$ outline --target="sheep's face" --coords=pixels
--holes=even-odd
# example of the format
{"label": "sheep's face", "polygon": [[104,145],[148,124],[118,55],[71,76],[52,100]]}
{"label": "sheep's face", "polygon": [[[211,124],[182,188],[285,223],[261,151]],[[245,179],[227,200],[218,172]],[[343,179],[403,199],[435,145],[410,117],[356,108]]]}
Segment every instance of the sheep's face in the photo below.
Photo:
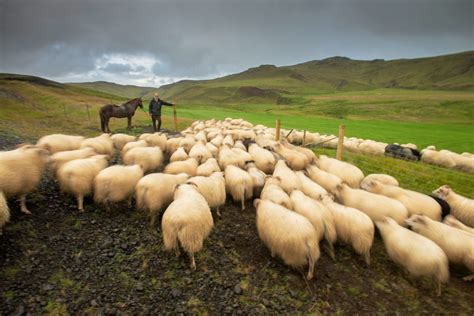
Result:
{"label": "sheep's face", "polygon": [[326,193],[328,194],[322,194],[319,199],[324,203],[330,203],[334,202],[334,196],[332,194]]}
{"label": "sheep's face", "polygon": [[427,224],[427,220],[425,216],[419,215],[412,215],[412,216],[404,221],[406,225],[414,231],[416,232],[420,232]]}
{"label": "sheep's face", "polygon": [[374,180],[369,180],[371,181],[368,181],[361,186],[361,188],[367,191],[374,192],[372,191],[376,191],[380,188],[380,184],[379,182]]}
{"label": "sheep's face", "polygon": [[439,188],[433,191],[432,194],[433,194],[439,198],[444,199],[448,197],[450,192],[452,191],[450,187],[448,185],[444,185]]}

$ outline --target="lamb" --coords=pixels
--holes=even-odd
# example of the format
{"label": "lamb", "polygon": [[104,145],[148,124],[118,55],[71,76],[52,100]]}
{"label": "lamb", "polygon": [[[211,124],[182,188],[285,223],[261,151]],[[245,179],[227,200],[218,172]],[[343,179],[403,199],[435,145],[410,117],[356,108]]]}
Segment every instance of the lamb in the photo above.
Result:
{"label": "lamb", "polygon": [[80,148],[90,147],[94,149],[96,153],[101,154],[112,156],[114,152],[114,146],[109,134],[100,134],[102,135],[92,138],[88,138],[84,140],[81,144]]}
{"label": "lamb", "polygon": [[284,191],[289,194],[294,190],[299,190],[301,187],[301,182],[296,173],[287,166],[284,160],[279,160],[276,164],[273,175],[275,177],[279,177],[281,180],[281,186]]}
{"label": "lamb", "polygon": [[408,211],[402,203],[394,199],[381,195],[376,194],[359,189],[350,188],[347,184],[344,183],[337,186],[335,193],[339,201],[346,206],[355,208],[367,214],[374,222],[378,221],[382,221],[384,217],[392,217],[398,224],[403,225],[405,220],[408,216]]}
{"label": "lamb", "polygon": [[93,187],[94,178],[99,172],[107,167],[108,161],[108,155],[97,155],[89,158],[72,160],[64,164],[58,171],[58,180],[60,185],[61,191],[71,193],[75,195],[77,199],[78,207],[79,211],[84,212],[83,202],[84,196],[91,194]]}
{"label": "lamb", "polygon": [[469,227],[465,225],[454,217],[455,216],[449,215],[443,219],[443,223],[444,223],[450,226],[464,231],[473,235],[474,235],[474,228]]}
{"label": "lamb", "polygon": [[385,174],[369,174],[364,178],[360,184],[361,189],[367,190],[367,183],[373,180],[379,181],[381,183],[389,185],[399,186],[399,182],[393,177],[389,175]]}
{"label": "lamb", "polygon": [[293,209],[293,206],[289,196],[281,187],[281,179],[278,177],[267,176],[265,180],[265,184],[262,190],[260,195],[260,199],[265,200],[269,200],[275,203],[283,206],[288,209]]}
{"label": "lamb", "polygon": [[186,173],[190,176],[195,176],[197,171],[198,165],[198,163],[196,159],[192,158],[188,158],[187,160],[183,161],[179,161],[173,162],[167,165],[164,170],[164,173],[173,174]]}
{"label": "lamb", "polygon": [[334,247],[337,237],[335,225],[333,216],[330,210],[323,204],[307,196],[302,192],[298,190],[294,190],[290,196],[294,211],[302,215],[308,219],[314,227],[318,235],[318,240],[322,240],[323,236],[327,244],[328,253],[333,260],[335,260]]}
{"label": "lamb", "polygon": [[[452,227],[440,222],[434,221],[423,215],[414,215],[405,221],[412,230],[428,238],[437,244],[446,254],[449,261],[458,264],[463,264],[472,272],[474,272],[474,236],[468,233]],[[474,280],[474,273],[472,275],[465,277],[464,280]]]}
{"label": "lamb", "polygon": [[291,168],[292,169],[296,171],[301,170],[306,168],[306,167],[309,163],[308,157],[306,155],[294,150],[290,149],[289,149],[282,144],[281,143],[277,143],[272,147],[274,151],[285,159],[288,163]]}
{"label": "lamb", "polygon": [[306,195],[314,199],[318,200],[322,196],[328,194],[328,193],[324,188],[313,181],[306,176],[303,171],[297,171],[296,174],[298,177],[301,183],[301,191]]}
{"label": "lamb", "polygon": [[189,156],[190,158],[194,158],[199,162],[197,163],[201,164],[207,161],[207,159],[212,158],[212,154],[202,141],[199,141],[193,146],[189,152]]}
{"label": "lamb", "polygon": [[115,149],[121,151],[122,149],[127,143],[132,142],[136,140],[136,137],[134,136],[129,135],[121,133],[119,133],[111,136],[111,139],[114,145]]}
{"label": "lamb", "polygon": [[85,138],[81,136],[76,136],[60,134],[52,134],[43,137],[39,139],[36,145],[48,151],[52,154],[61,151],[66,151],[79,149],[81,145]]}
{"label": "lamb", "polygon": [[370,250],[372,246],[374,237],[374,224],[368,215],[354,208],[344,206],[333,201],[327,194],[321,197],[322,203],[331,211],[334,219],[337,238],[343,242],[352,246],[355,252],[363,257],[368,267],[370,264]]}
{"label": "lamb", "polygon": [[451,214],[455,216],[459,220],[466,225],[474,228],[474,200],[464,197],[456,193],[447,185],[444,185],[431,192],[436,196],[446,201],[449,205],[451,209]]}
{"label": "lamb", "polygon": [[386,185],[374,180],[367,182],[366,185],[366,190],[373,193],[380,194],[399,201],[407,208],[409,215],[418,214],[425,215],[434,220],[441,221],[441,206],[436,201],[436,200],[429,196],[418,192],[401,188],[397,186],[390,185]]}
{"label": "lamb", "polygon": [[205,199],[197,190],[193,185],[183,184],[176,189],[174,196],[174,200],[168,207],[164,213],[162,220],[162,227],[164,246],[165,250],[169,251],[174,249],[177,255],[179,255],[179,250],[178,239],[180,245],[188,254],[191,261],[191,269],[196,270],[194,254],[202,249],[203,243],[212,230],[214,224],[210,209]]}
{"label": "lamb", "polygon": [[150,219],[150,225],[154,226],[158,212],[169,205],[173,200],[173,196],[175,189],[178,185],[186,182],[189,177],[186,173],[182,173],[175,175],[160,173],[152,173],[141,178],[137,183],[135,189],[137,208],[142,210],[146,210]]}
{"label": "lamb", "polygon": [[135,164],[140,165],[144,172],[154,171],[162,166],[164,158],[160,147],[137,147],[131,149],[124,154],[123,159],[123,163],[126,165],[133,165]]}
{"label": "lamb", "polygon": [[360,182],[364,179],[364,175],[360,169],[355,166],[345,162],[336,159],[330,158],[324,155],[320,155],[316,161],[316,165],[322,170],[333,174],[337,176],[345,182],[352,188],[360,188]]}
{"label": "lamb", "polygon": [[34,190],[37,186],[40,180],[46,165],[49,159],[47,150],[41,148],[33,145],[25,145],[15,150],[0,152],[0,192],[4,193],[6,197],[16,196],[20,196],[20,200],[21,212],[28,214],[32,213],[26,208],[26,195]]}
{"label": "lamb", "polygon": [[195,185],[198,191],[206,200],[210,208],[216,208],[217,215],[221,218],[221,214],[219,210],[219,207],[225,204],[226,198],[226,192],[225,181],[223,172],[214,172],[211,176],[207,177],[201,176],[197,176],[189,179],[186,183]]}
{"label": "lamb", "polygon": [[245,166],[245,170],[249,173],[252,178],[253,182],[253,191],[254,197],[256,197],[260,196],[260,194],[265,183],[265,179],[266,177],[265,173],[258,169],[253,161],[248,161]]}
{"label": "lamb", "polygon": [[94,179],[94,199],[96,203],[104,203],[108,211],[110,210],[109,203],[116,203],[128,199],[129,206],[131,206],[131,199],[135,191],[135,187],[137,183],[143,176],[143,171],[139,165],[126,166],[120,165],[115,165],[101,170]]}
{"label": "lamb", "polygon": [[139,140],[137,141],[129,142],[124,145],[121,152],[122,158],[123,158],[128,151],[134,148],[143,147],[148,147],[149,145],[146,140]]}
{"label": "lamb", "polygon": [[214,158],[210,158],[203,164],[198,166],[197,168],[196,175],[199,176],[210,176],[212,173],[221,171],[216,159]]}
{"label": "lamb", "polygon": [[97,154],[93,148],[87,147],[86,148],[68,151],[63,151],[54,153],[51,157],[51,169],[56,177],[58,169],[65,163],[72,160],[79,159],[88,158]]}
{"label": "lamb", "polygon": [[259,237],[271,252],[272,256],[277,255],[282,258],[285,264],[298,270],[308,265],[307,280],[313,279],[315,263],[319,260],[320,254],[319,246],[315,229],[311,223],[303,216],[270,201],[257,199],[253,202],[257,212],[256,221]]}
{"label": "lamb", "polygon": [[261,147],[257,144],[253,143],[248,146],[248,151],[252,158],[255,162],[257,168],[267,174],[272,174],[274,170],[275,163],[275,158],[271,152]]}
{"label": "lamb", "polygon": [[309,165],[306,169],[307,174],[311,180],[312,180],[318,184],[322,187],[327,191],[333,193],[335,192],[337,185],[341,184],[342,180],[337,176],[331,173],[329,173],[320,169],[314,165]]}
{"label": "lamb", "polygon": [[226,192],[230,193],[235,203],[236,202],[241,201],[241,210],[245,210],[245,200],[252,198],[253,192],[253,180],[249,173],[242,169],[233,165],[228,165],[225,169]]}
{"label": "lamb", "polygon": [[171,156],[169,160],[170,162],[183,161],[189,158],[188,154],[186,152],[183,147],[179,147]]}
{"label": "lamb", "polygon": [[431,276],[437,283],[437,294],[441,296],[441,283],[447,283],[449,280],[449,271],[448,258],[441,248],[429,239],[399,225],[391,218],[386,217],[375,222],[384,242],[387,253],[393,261],[407,269],[409,273],[417,277],[426,276]]}
{"label": "lamb", "polygon": [[0,191],[0,235],[2,235],[2,229],[5,225],[10,219],[10,212],[7,203],[4,193]]}

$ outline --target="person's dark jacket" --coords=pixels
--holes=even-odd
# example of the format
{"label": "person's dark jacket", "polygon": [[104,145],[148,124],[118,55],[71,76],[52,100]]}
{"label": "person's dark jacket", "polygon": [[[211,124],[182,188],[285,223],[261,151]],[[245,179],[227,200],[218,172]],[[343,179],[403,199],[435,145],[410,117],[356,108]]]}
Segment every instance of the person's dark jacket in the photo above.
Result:
{"label": "person's dark jacket", "polygon": [[159,99],[156,101],[154,97],[150,102],[149,107],[149,113],[152,115],[157,116],[161,116],[161,109],[162,105],[172,106],[174,104],[165,101],[161,99]]}

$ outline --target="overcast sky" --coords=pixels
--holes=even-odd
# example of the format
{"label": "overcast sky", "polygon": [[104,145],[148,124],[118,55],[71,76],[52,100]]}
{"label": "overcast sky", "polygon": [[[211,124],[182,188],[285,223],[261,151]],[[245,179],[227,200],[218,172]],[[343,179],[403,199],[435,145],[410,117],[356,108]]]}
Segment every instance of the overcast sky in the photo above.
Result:
{"label": "overcast sky", "polygon": [[390,59],[420,57],[446,54],[474,49],[473,26],[474,0],[332,0],[328,1],[280,0],[161,0],[153,1],[129,0],[0,0],[0,72],[32,74],[63,82],[73,82],[104,80],[120,83],[155,86],[186,78],[211,78],[237,72],[263,64],[287,65],[334,56],[345,56],[355,59]]}

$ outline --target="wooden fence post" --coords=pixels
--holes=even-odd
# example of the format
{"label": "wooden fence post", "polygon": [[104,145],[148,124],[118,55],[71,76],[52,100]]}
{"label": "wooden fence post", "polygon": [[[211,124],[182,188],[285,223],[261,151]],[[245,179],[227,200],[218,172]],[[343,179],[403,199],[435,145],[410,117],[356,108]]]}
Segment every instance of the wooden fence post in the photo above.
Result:
{"label": "wooden fence post", "polygon": [[303,141],[302,145],[305,146],[306,142],[306,132],[308,131],[304,130],[303,137]]}
{"label": "wooden fence post", "polygon": [[177,133],[178,131],[178,126],[177,117],[176,106],[177,105],[173,104],[173,108],[174,122],[174,128]]}
{"label": "wooden fence post", "polygon": [[65,103],[64,105],[63,103],[64,115],[67,116],[66,107]]}
{"label": "wooden fence post", "polygon": [[89,107],[88,103],[86,103],[86,107],[88,116],[89,123],[90,121],[90,116]]}
{"label": "wooden fence post", "polygon": [[280,140],[280,121],[278,118],[275,123],[275,130],[276,128],[275,135],[275,140],[278,141]]}
{"label": "wooden fence post", "polygon": [[337,152],[336,157],[338,160],[342,160],[343,149],[343,145],[345,130],[345,125],[340,124],[339,128],[338,143],[337,148]]}

